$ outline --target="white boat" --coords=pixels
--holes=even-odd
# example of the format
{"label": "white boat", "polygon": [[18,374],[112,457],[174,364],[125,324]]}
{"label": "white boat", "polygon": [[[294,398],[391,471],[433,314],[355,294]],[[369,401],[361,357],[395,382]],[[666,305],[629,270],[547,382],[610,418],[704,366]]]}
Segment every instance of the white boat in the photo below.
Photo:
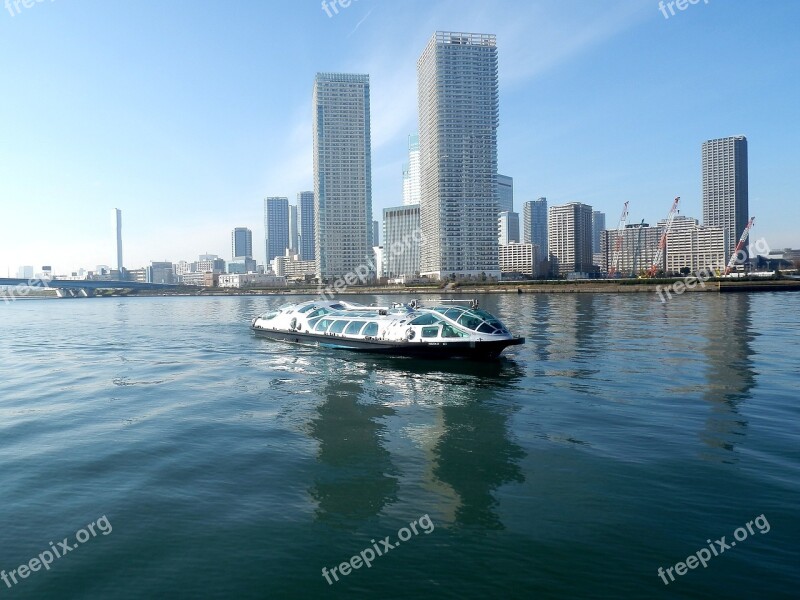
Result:
{"label": "white boat", "polygon": [[497,358],[506,347],[524,343],[524,338],[513,336],[498,318],[479,308],[476,300],[469,301],[470,306],[458,306],[456,301],[439,301],[435,306],[427,307],[415,300],[407,304],[396,303],[387,307],[368,306],[337,300],[328,301],[313,300],[287,305],[255,317],[250,326],[256,335],[273,339],[321,347],[404,356],[440,358]]}

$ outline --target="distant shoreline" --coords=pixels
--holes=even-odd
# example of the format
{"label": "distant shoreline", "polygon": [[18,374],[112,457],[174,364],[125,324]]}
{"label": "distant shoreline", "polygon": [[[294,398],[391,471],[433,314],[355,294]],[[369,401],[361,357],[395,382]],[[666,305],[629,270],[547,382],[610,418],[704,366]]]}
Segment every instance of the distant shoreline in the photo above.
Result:
{"label": "distant shoreline", "polygon": [[[458,285],[450,287],[428,286],[351,286],[335,295],[469,295],[482,294],[593,293],[616,294],[641,293],[679,295],[684,293],[709,292],[723,293],[754,292],[800,291],[800,280],[792,279],[768,280],[708,280],[702,285],[698,282],[691,288],[686,287],[680,292],[675,292],[673,285],[683,283],[684,279],[663,279],[659,280],[625,280],[617,281],[603,280],[547,282],[532,281],[503,283]],[[225,288],[209,288],[162,291],[137,290],[123,291],[103,291],[95,297],[170,297],[174,296],[209,297],[242,296],[287,296],[291,295],[312,296],[320,295],[326,288],[304,286],[300,287],[243,289]],[[23,299],[56,299],[54,291],[35,290]],[[0,291],[0,305],[5,298]]]}

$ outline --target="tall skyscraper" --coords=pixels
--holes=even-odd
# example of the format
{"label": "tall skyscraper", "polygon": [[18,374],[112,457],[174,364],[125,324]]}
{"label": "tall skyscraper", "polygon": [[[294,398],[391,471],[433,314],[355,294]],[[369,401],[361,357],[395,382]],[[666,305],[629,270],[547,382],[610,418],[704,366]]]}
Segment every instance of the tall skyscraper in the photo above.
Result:
{"label": "tall skyscraper", "polygon": [[736,245],[749,220],[748,171],[748,161],[747,140],[745,136],[736,136],[705,141],[702,145],[702,186],[703,220],[704,225],[719,226],[725,230],[725,249],[726,263],[733,254]]}
{"label": "tall skyscraper", "polygon": [[369,75],[330,73],[317,73],[313,93],[313,157],[315,212],[315,248],[317,264],[317,275],[321,280],[343,276],[372,261],[372,226],[370,103]]}
{"label": "tall skyscraper", "polygon": [[534,201],[528,201],[523,204],[522,243],[531,243],[540,247],[541,260],[547,260],[548,248],[548,210],[546,198],[542,197]]}
{"label": "tall skyscraper", "polygon": [[232,232],[232,249],[231,254],[232,260],[252,258],[253,254],[252,243],[252,232],[250,229],[243,227],[237,227]]}
{"label": "tall skyscraper", "polygon": [[285,251],[289,245],[289,209],[288,198],[284,197],[267,197],[264,201],[264,216],[265,238],[266,261],[267,265],[277,256],[283,256]]}
{"label": "tall skyscraper", "polygon": [[565,205],[550,207],[548,215],[548,250],[553,262],[553,271],[561,275],[565,275],[572,272],[588,272],[592,270],[592,207],[578,202],[573,202]]}
{"label": "tall skyscraper", "polygon": [[380,223],[376,220],[372,220],[372,240],[373,246],[380,246]]}
{"label": "tall skyscraper", "polygon": [[498,212],[497,171],[498,83],[498,61],[495,35],[486,34],[435,32],[417,63],[421,182],[420,210],[422,231],[421,270],[423,275],[443,279],[453,275],[478,275],[482,273],[499,278],[497,218]]}
{"label": "tall skyscraper", "polygon": [[299,231],[299,255],[301,261],[310,261],[315,259],[315,230],[314,195],[314,191],[306,191],[297,193],[297,200]]}
{"label": "tall skyscraper", "polygon": [[298,251],[299,240],[298,233],[299,235],[298,220],[298,207],[295,205],[289,205],[288,220],[289,239],[288,240],[288,248],[291,254],[296,254]]}
{"label": "tall skyscraper", "polygon": [[498,238],[499,244],[504,245],[520,242],[519,221],[519,214],[514,212],[503,211],[499,213],[498,222],[499,236]]}
{"label": "tall skyscraper", "polygon": [[499,212],[507,211],[508,212],[513,212],[513,178],[508,176],[497,174],[498,198],[498,208]]}
{"label": "tall skyscraper", "polygon": [[123,264],[122,241],[122,215],[121,210],[115,208],[114,210],[116,229],[116,245],[117,267],[120,281],[124,279]]}
{"label": "tall skyscraper", "polygon": [[383,209],[384,238],[383,251],[383,269],[385,276],[391,279],[401,278],[406,279],[413,278],[419,275],[420,267],[420,204],[413,204]]}
{"label": "tall skyscraper", "polygon": [[420,165],[419,134],[411,134],[408,139],[408,145],[409,159],[408,163],[403,165],[403,205],[412,205],[419,204],[420,200]]}
{"label": "tall skyscraper", "polygon": [[600,211],[593,211],[592,216],[592,253],[601,253],[601,244],[602,232],[606,229],[605,220],[605,214]]}

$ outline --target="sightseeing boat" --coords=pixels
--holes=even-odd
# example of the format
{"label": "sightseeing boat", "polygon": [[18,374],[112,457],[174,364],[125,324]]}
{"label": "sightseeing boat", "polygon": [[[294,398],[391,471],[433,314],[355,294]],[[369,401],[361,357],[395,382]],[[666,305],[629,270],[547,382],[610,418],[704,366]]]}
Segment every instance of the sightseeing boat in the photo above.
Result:
{"label": "sightseeing boat", "polygon": [[250,326],[255,334],[272,339],[322,347],[403,356],[438,358],[497,358],[506,347],[524,343],[524,338],[513,336],[498,318],[478,307],[477,300],[469,301],[469,306],[457,306],[458,301],[440,301],[434,306],[426,307],[416,300],[406,304],[396,303],[386,307],[370,306],[337,300],[313,300],[283,306],[254,318]]}

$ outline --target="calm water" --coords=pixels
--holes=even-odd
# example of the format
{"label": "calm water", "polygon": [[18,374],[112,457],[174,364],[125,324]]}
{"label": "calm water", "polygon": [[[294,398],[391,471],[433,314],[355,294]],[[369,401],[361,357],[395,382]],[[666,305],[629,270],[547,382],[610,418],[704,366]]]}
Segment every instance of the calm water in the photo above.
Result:
{"label": "calm water", "polygon": [[[0,305],[0,569],[13,570],[104,515],[112,527],[8,589],[0,580],[0,598],[433,598],[796,597],[800,586],[800,349],[800,294],[688,294],[664,304],[646,295],[501,295],[483,298],[484,306],[529,340],[495,365],[412,361],[316,350],[253,338],[248,319],[286,298],[154,298],[23,301]],[[666,586],[656,574],[703,548],[763,514],[769,526]],[[321,573],[347,560],[426,514],[434,531],[419,534],[329,586]],[[380,296],[355,300],[387,302]]]}

